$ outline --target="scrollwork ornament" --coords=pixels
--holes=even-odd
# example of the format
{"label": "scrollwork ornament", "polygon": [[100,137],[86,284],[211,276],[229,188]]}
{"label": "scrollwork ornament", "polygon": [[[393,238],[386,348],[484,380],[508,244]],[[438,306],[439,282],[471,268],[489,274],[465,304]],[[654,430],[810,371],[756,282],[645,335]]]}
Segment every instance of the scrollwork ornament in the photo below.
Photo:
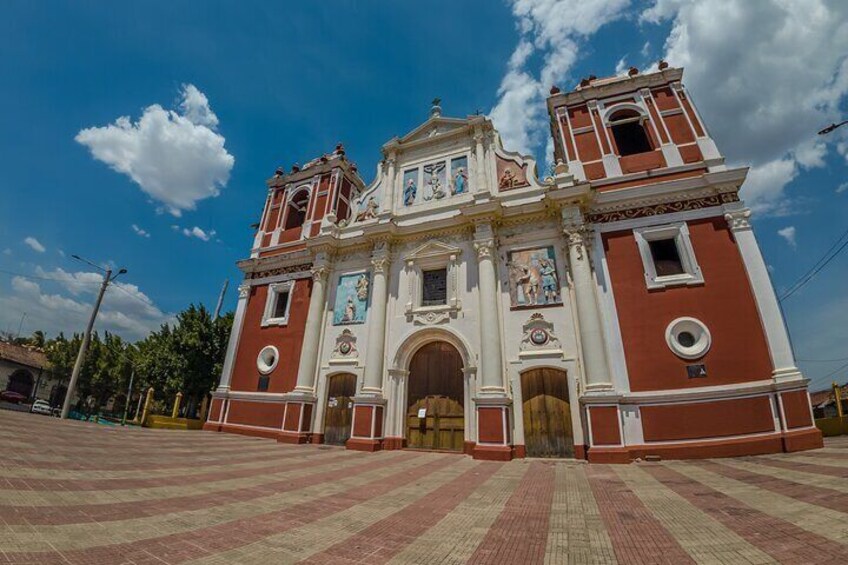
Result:
{"label": "scrollwork ornament", "polygon": [[390,261],[388,257],[384,256],[376,257],[371,259],[371,264],[375,273],[385,274],[387,272]]}
{"label": "scrollwork ornament", "polygon": [[732,231],[744,230],[745,229],[750,229],[751,225],[750,222],[751,210],[746,208],[747,209],[738,210],[726,213],[724,217]]}
{"label": "scrollwork ornament", "polygon": [[478,260],[480,260],[488,258],[492,258],[494,253],[494,239],[487,239],[487,240],[474,241],[474,247],[477,253]]}
{"label": "scrollwork ornament", "polygon": [[250,291],[251,286],[248,284],[243,284],[238,287],[238,294],[240,299],[248,298]]}
{"label": "scrollwork ornament", "polygon": [[314,282],[325,282],[329,274],[329,267],[326,265],[314,265],[310,270]]}

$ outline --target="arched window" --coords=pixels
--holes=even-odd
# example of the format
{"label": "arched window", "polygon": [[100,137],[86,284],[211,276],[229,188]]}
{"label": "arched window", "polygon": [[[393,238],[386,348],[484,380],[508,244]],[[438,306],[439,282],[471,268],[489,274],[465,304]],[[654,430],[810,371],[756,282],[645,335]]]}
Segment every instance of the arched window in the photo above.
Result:
{"label": "arched window", "polygon": [[309,200],[309,190],[303,189],[296,192],[290,199],[287,208],[285,222],[283,229],[286,230],[302,226],[306,218],[307,208]]}
{"label": "arched window", "polygon": [[614,113],[609,119],[609,123],[611,127],[614,139],[620,156],[625,156],[649,152],[653,150],[651,142],[644,125],[645,118],[635,110],[625,109]]}

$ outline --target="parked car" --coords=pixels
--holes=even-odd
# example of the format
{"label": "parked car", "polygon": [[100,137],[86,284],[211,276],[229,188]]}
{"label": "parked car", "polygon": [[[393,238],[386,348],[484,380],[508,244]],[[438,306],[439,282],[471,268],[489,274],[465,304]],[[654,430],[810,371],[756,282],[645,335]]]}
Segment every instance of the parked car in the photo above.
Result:
{"label": "parked car", "polygon": [[32,404],[31,411],[33,413],[47,415],[54,415],[56,410],[46,400],[38,399]]}
{"label": "parked car", "polygon": [[8,390],[0,392],[0,400],[13,403],[18,404],[27,400],[26,396],[14,391]]}

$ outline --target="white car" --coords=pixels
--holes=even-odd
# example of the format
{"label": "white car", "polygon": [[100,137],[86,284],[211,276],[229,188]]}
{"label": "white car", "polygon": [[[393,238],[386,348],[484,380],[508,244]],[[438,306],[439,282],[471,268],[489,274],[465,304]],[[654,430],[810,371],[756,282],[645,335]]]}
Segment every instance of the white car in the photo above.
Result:
{"label": "white car", "polygon": [[53,415],[54,410],[47,401],[39,399],[32,404],[31,411],[32,413],[48,415]]}

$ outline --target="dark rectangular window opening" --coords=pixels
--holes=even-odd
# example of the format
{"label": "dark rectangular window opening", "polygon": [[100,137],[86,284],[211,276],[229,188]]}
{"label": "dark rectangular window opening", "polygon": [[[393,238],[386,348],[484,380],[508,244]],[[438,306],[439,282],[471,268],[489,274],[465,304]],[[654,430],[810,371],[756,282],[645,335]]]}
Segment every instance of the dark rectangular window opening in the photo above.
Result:
{"label": "dark rectangular window opening", "polygon": [[655,268],[656,274],[658,277],[684,274],[685,272],[675,238],[648,241]]}
{"label": "dark rectangular window opening", "polygon": [[268,390],[269,386],[270,378],[269,376],[260,376],[258,380],[257,391],[263,392]]}
{"label": "dark rectangular window opening", "polygon": [[422,306],[435,306],[447,304],[447,269],[440,269],[436,270],[431,270],[423,271],[423,281]]}
{"label": "dark rectangular window opening", "polygon": [[275,305],[273,314],[272,318],[284,318],[287,310],[289,298],[289,291],[286,290],[278,293]]}
{"label": "dark rectangular window opening", "polygon": [[653,148],[642,124],[637,121],[612,125],[612,131],[620,156],[625,156],[654,151]]}

